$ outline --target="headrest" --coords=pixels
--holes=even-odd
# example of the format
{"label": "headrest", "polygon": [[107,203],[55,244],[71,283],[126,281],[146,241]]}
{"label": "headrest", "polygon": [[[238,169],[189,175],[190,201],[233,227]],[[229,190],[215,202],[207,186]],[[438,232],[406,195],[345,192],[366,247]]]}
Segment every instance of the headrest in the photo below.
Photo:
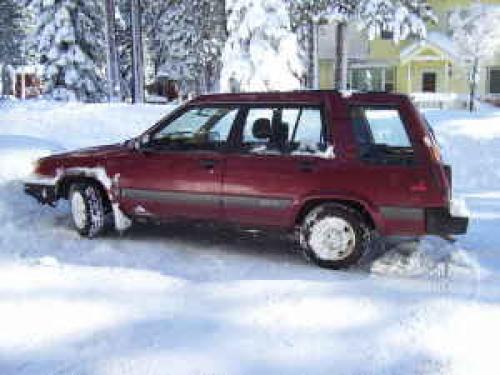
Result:
{"label": "headrest", "polygon": [[253,135],[254,138],[262,140],[263,139],[269,139],[272,137],[272,133],[271,122],[269,119],[265,118],[260,118],[255,121],[253,125],[252,131]]}

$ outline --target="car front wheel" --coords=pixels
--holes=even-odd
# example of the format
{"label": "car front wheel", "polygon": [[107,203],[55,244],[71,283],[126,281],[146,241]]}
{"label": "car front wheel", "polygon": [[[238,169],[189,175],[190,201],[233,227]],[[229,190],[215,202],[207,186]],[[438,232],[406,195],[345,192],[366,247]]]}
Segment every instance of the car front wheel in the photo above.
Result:
{"label": "car front wheel", "polygon": [[79,234],[85,237],[92,238],[98,236],[104,232],[109,226],[111,218],[111,208],[107,198],[102,190],[96,184],[90,183],[76,183],[71,186],[69,198],[73,223],[75,228]]}
{"label": "car front wheel", "polygon": [[319,206],[310,211],[306,216],[300,229],[300,241],[301,247],[306,257],[318,265],[325,268],[336,269],[346,268],[357,263],[364,253],[370,238],[369,231],[363,219],[362,215],[349,207],[334,203],[327,203]]}

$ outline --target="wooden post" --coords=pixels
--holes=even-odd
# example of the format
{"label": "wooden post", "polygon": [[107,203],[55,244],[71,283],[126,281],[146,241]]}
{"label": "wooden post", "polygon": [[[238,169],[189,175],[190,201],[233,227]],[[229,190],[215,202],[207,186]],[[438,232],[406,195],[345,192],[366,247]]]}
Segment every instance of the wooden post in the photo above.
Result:
{"label": "wooden post", "polygon": [[26,83],[24,70],[21,70],[21,99],[24,100],[26,99]]}

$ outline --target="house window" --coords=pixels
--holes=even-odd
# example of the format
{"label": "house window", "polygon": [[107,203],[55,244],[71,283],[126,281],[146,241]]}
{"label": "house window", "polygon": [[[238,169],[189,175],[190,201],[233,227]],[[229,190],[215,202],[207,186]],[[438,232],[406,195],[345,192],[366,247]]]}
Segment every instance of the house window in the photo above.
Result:
{"label": "house window", "polygon": [[498,68],[490,68],[488,71],[488,89],[490,94],[500,94],[500,67],[496,67]]}
{"label": "house window", "polygon": [[379,68],[356,68],[351,71],[352,77],[351,81],[352,81],[351,87],[353,90],[368,91],[382,91],[382,70]]}
{"label": "house window", "polygon": [[394,32],[391,30],[382,30],[381,33],[381,39],[384,40],[393,40],[394,38]]}
{"label": "house window", "polygon": [[396,75],[395,68],[386,68],[385,71],[385,79],[384,88],[386,92],[394,92],[396,89]]}
{"label": "house window", "polygon": [[422,74],[422,91],[425,92],[435,93],[436,92],[437,80],[437,76],[435,72],[426,72]]}
{"label": "house window", "polygon": [[383,67],[375,67],[371,68],[354,68],[350,70],[350,88],[354,90],[365,91],[378,91],[393,92],[396,88],[396,78],[395,69],[392,67],[387,68]]}

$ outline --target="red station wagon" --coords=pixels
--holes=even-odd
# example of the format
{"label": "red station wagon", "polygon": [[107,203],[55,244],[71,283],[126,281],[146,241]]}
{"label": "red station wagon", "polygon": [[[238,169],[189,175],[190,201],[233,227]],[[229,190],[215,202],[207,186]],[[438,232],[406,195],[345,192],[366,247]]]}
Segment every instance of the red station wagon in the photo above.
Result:
{"label": "red station wagon", "polygon": [[140,136],[125,143],[86,149],[39,159],[33,179],[25,182],[25,191],[44,204],[53,204],[61,199],[69,199],[75,228],[82,236],[95,237],[111,227],[124,231],[136,220],[159,221],[176,218],[230,222],[243,226],[277,228],[296,232],[305,255],[321,267],[342,268],[356,263],[368,248],[373,232],[385,236],[419,236],[429,234],[444,236],[466,233],[469,219],[451,215],[451,169],[442,162],[439,149],[431,129],[406,96],[381,93],[365,93],[346,95],[333,91],[308,91],[306,92],[227,94],[201,96],[176,110]]}

